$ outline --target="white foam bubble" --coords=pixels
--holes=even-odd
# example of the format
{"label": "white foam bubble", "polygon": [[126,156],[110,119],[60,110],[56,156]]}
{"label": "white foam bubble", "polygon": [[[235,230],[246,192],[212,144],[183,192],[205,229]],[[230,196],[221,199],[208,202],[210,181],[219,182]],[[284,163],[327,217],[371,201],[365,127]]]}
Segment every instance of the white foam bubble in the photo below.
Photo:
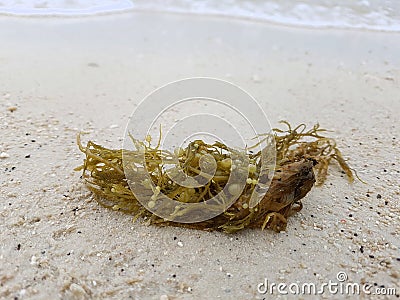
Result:
{"label": "white foam bubble", "polygon": [[81,16],[97,14],[119,12],[128,10],[133,8],[133,3],[128,0],[102,0],[98,1],[90,0],[53,0],[49,1],[27,0],[0,0],[0,14],[6,15],[23,16]]}

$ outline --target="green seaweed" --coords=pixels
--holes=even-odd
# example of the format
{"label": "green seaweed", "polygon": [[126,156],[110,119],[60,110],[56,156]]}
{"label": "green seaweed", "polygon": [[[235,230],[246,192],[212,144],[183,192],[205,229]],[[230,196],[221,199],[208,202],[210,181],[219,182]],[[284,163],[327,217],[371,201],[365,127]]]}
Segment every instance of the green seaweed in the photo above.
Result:
{"label": "green seaweed", "polygon": [[[285,230],[289,216],[302,209],[301,199],[310,191],[314,184],[321,185],[327,180],[328,169],[334,160],[343,171],[350,182],[354,181],[353,171],[342,156],[334,140],[323,135],[327,130],[323,129],[317,124],[307,131],[306,124],[301,124],[293,128],[287,121],[281,121],[285,129],[273,128],[273,134],[276,150],[276,162],[275,171],[268,190],[258,204],[253,207],[249,204],[255,185],[252,179],[262,175],[261,164],[262,151],[253,154],[249,149],[243,150],[254,166],[250,177],[238,199],[221,214],[208,220],[195,223],[186,223],[174,222],[174,218],[184,214],[197,213],[188,209],[174,211],[167,220],[159,217],[144,207],[134,196],[125,177],[123,158],[135,162],[142,152],[135,150],[109,149],[90,141],[84,147],[81,142],[81,135],[76,136],[79,149],[86,155],[83,164],[75,170],[82,171],[82,177],[90,190],[97,195],[96,199],[102,206],[134,215],[134,220],[141,218],[147,223],[163,226],[170,225],[205,230],[218,230],[231,233],[247,228],[270,228],[276,231]],[[230,157],[234,150],[219,142],[208,144],[201,140],[192,141],[185,149],[181,149],[175,154],[181,167],[188,176],[202,175],[199,165],[199,157],[196,153],[211,155],[217,163],[217,171],[204,186],[194,188],[186,187],[172,183],[164,167],[164,163],[170,163],[174,153],[160,149],[160,140],[155,147],[151,147],[151,138],[147,137],[144,142],[131,137],[133,143],[144,152],[147,170],[152,181],[157,187],[155,194],[162,193],[173,199],[182,203],[203,203],[221,192],[227,183],[230,175]],[[258,138],[272,138],[270,134]],[[226,205],[222,199],[220,205]]]}

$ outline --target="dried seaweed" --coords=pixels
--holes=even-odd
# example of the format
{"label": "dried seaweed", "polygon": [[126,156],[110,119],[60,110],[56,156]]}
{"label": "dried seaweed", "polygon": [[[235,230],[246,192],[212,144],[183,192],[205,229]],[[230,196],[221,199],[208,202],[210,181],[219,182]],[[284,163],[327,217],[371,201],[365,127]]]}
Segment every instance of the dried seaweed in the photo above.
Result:
{"label": "dried seaweed", "polygon": [[[310,191],[314,184],[321,185],[326,180],[329,166],[335,161],[347,176],[350,182],[354,181],[353,172],[346,162],[333,139],[322,136],[326,131],[317,124],[307,131],[306,124],[301,124],[293,128],[287,121],[281,121],[285,129],[275,128],[272,135],[276,149],[276,163],[274,175],[267,191],[260,202],[254,206],[250,205],[250,199],[260,174],[262,150],[254,154],[248,149],[244,150],[252,163],[249,177],[238,199],[222,213],[208,220],[194,223],[186,223],[174,222],[173,214],[167,219],[157,216],[143,206],[135,197],[130,188],[124,172],[123,158],[134,161],[140,155],[137,150],[114,150],[103,147],[91,141],[84,147],[78,134],[77,140],[79,148],[86,156],[83,165],[75,170],[82,170],[82,176],[90,190],[96,194],[97,201],[105,207],[134,215],[134,220],[141,218],[149,224],[168,225],[205,230],[218,230],[231,233],[247,228],[270,228],[276,231],[285,230],[288,217],[302,209],[301,199]],[[159,193],[163,193],[169,198],[184,203],[202,203],[220,193],[229,181],[232,149],[221,143],[208,144],[200,140],[193,141],[184,149],[179,149],[175,154],[181,167],[188,176],[195,176],[200,174],[198,154],[211,155],[217,163],[217,171],[203,186],[194,188],[177,185],[170,180],[163,164],[169,161],[174,154],[160,148],[159,142],[155,147],[151,147],[151,138],[147,137],[145,142],[132,138],[132,142],[144,149],[147,170],[156,188],[153,192],[156,200]],[[188,213],[196,214],[196,211],[174,211],[178,215]],[[153,207],[156,201],[150,200],[147,205]],[[258,138],[271,138],[270,134]],[[147,185],[145,181],[140,185]]]}

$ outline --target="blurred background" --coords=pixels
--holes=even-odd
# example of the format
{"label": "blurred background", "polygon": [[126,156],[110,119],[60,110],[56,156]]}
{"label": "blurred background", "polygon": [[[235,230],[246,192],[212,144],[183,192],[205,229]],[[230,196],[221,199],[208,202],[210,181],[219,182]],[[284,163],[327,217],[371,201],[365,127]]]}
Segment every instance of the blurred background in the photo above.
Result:
{"label": "blurred background", "polygon": [[128,10],[169,12],[189,14],[220,15],[220,16],[246,18],[286,25],[296,25],[316,27],[355,28],[389,31],[400,31],[400,2],[395,0],[340,0],[336,1],[324,0],[306,0],[300,1],[282,0],[268,1],[252,0],[223,0],[219,1],[205,0],[169,0],[165,1],[159,0],[152,1],[140,0],[103,0],[99,1],[89,0],[56,0],[52,1],[34,0],[2,0],[0,4],[0,14],[23,15],[66,15],[70,16],[79,15],[101,14]]}

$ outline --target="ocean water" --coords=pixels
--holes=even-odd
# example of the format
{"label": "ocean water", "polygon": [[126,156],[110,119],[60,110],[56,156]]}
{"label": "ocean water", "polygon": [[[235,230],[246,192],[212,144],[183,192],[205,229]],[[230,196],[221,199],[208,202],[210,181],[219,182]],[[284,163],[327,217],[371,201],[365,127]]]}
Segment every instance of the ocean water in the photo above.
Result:
{"label": "ocean water", "polygon": [[99,14],[109,14],[127,11],[147,11],[168,12],[188,14],[213,15],[236,18],[243,18],[291,26],[300,26],[320,28],[340,28],[400,32],[400,0],[304,0],[300,1],[286,0],[163,0],[150,1],[146,0],[56,0],[47,1],[43,0],[0,0],[0,15],[29,16],[83,16]]}

